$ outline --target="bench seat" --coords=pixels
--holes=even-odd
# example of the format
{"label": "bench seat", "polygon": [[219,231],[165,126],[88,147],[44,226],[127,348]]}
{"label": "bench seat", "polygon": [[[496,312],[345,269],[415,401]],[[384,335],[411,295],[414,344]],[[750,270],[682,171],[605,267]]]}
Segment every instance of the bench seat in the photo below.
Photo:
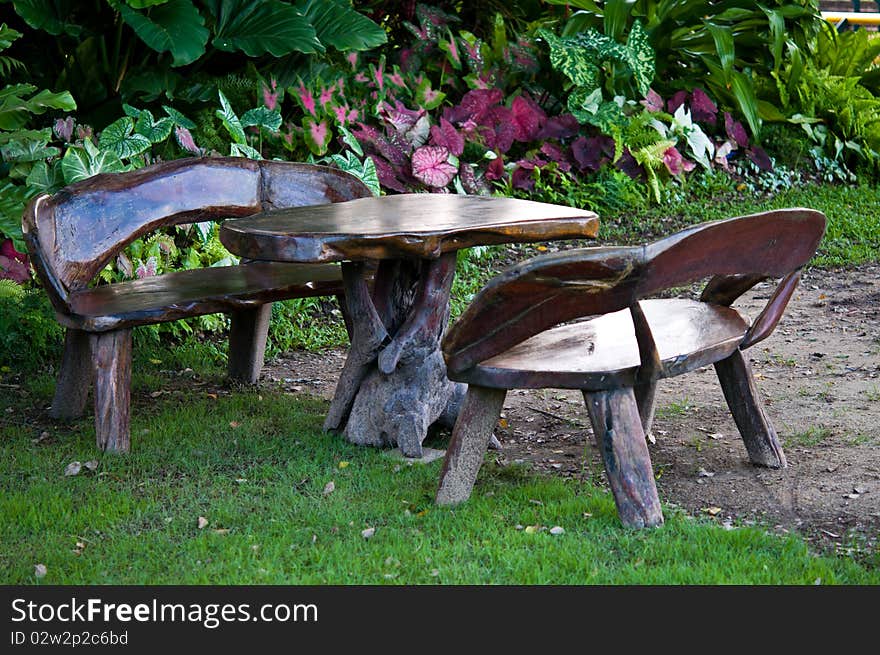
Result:
{"label": "bench seat", "polygon": [[75,291],[69,297],[70,313],[58,317],[65,326],[92,332],[98,332],[176,320],[205,314],[246,310],[265,303],[283,299],[342,294],[341,274],[339,265],[318,265],[255,262],[242,265],[187,270]]}

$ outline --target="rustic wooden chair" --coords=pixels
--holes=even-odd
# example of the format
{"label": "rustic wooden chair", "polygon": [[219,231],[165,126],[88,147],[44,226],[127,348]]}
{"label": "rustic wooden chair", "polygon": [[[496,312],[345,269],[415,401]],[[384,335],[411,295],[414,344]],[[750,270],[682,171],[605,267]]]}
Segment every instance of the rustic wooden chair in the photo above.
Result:
{"label": "rustic wooden chair", "polygon": [[157,164],[132,172],[100,175],[66,187],[52,196],[43,194],[30,202],[23,216],[23,229],[32,260],[55,309],[59,322],[67,328],[63,358],[50,414],[57,419],[82,416],[93,377],[97,445],[102,450],[125,452],[130,448],[129,419],[131,359],[131,331],[132,327],[220,312],[231,315],[228,373],[233,379],[255,383],[262,367],[272,301],[293,298],[343,293],[339,266],[249,262],[240,265],[181,271],[108,285],[89,287],[91,280],[130,242],[161,227],[249,215],[268,210],[349,200],[371,195],[367,187],[351,175],[323,166],[236,158],[192,158]]}
{"label": "rustic wooden chair", "polygon": [[[813,255],[824,232],[825,216],[810,209],[787,209],[698,225],[646,246],[588,248],[537,257],[517,265],[490,281],[444,338],[443,348],[450,379],[470,384],[449,444],[436,499],[439,504],[461,503],[469,497],[508,388],[570,388],[582,390],[622,523],[631,527],[657,526],[663,521],[645,436],[650,430],[657,381],[713,363],[729,407],[753,464],[777,468],[787,466],[777,435],[763,409],[748,362],[742,351],[771,335],[799,281],[801,269]],[[782,278],[767,304],[753,323],[729,306],[760,280]],[[692,283],[710,277],[699,300],[646,298],[673,287]],[[591,319],[564,324],[586,316]]]}

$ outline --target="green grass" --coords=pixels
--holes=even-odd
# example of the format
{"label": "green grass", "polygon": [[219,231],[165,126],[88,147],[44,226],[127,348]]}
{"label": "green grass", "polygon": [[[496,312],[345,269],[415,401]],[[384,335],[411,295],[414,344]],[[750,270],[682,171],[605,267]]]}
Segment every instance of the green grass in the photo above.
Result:
{"label": "green grass", "polygon": [[788,448],[794,446],[810,447],[817,446],[833,436],[833,430],[826,426],[812,426],[806,430],[795,433],[788,437],[785,442],[785,447]]}
{"label": "green grass", "polygon": [[[0,581],[7,584],[435,584],[745,584],[880,583],[880,570],[860,565],[848,557],[816,557],[799,538],[774,536],[751,527],[728,531],[706,519],[694,519],[667,507],[667,523],[657,530],[633,531],[620,527],[611,495],[594,487],[489,463],[483,468],[472,500],[456,509],[438,508],[432,502],[440,464],[405,466],[379,451],[357,447],[319,431],[326,402],[269,391],[229,391],[214,398],[182,385],[155,399],[137,395],[132,420],[133,450],[129,456],[96,455],[90,419],[48,431],[50,438],[34,443],[43,427],[15,418],[45,406],[52,389],[38,376],[16,401],[0,401]],[[97,471],[64,477],[68,462],[98,459]],[[35,563],[46,564],[48,574],[39,581],[33,576]],[[530,534],[516,525],[546,527]],[[559,524],[566,532],[551,536],[549,528]],[[361,536],[366,528],[376,528],[372,539]],[[325,496],[325,485],[332,480],[336,490]],[[209,521],[199,530],[199,516]]]}

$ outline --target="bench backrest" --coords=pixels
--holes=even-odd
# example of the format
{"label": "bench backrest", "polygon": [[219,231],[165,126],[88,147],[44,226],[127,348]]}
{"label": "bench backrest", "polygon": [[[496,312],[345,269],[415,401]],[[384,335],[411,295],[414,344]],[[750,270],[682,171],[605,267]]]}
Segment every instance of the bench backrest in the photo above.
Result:
{"label": "bench backrest", "polygon": [[[672,287],[686,285],[714,275],[708,286],[714,290],[735,288],[734,298],[761,279],[785,277],[799,270],[814,255],[825,229],[825,218],[822,213],[808,209],[787,209],[706,223],[690,228],[645,246],[576,249],[538,257],[522,262],[496,277],[485,286],[444,338],[443,351],[450,371],[463,371],[553,326],[582,317],[607,313],[633,307],[638,300]],[[774,315],[776,321],[787,301],[785,297],[781,307],[775,306]],[[795,286],[785,285],[789,296]],[[723,301],[704,295],[704,300]]]}
{"label": "bench backrest", "polygon": [[258,161],[241,158],[191,158],[161,163],[130,172],[99,175],[66,187],[53,195],[41,195],[30,202],[23,215],[23,230],[35,265],[56,305],[63,304],[69,292],[85,287],[119,251],[138,237],[164,226],[246,216],[267,210],[351,200],[371,195],[369,189],[354,176],[328,167],[290,162]]}

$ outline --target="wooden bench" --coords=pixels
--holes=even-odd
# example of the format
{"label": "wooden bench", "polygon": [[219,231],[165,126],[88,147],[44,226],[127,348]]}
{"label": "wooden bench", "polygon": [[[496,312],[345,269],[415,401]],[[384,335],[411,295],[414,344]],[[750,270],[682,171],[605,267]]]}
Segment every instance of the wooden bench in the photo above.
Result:
{"label": "wooden bench", "polygon": [[[813,255],[825,230],[825,216],[810,209],[789,209],[702,224],[643,247],[611,247],[574,250],[527,260],[490,281],[444,338],[443,349],[450,379],[470,384],[449,444],[436,499],[439,504],[461,503],[469,497],[508,388],[569,388],[582,390],[622,523],[633,527],[656,526],[663,521],[645,436],[651,430],[657,381],[713,363],[729,407],[753,464],[777,468],[787,464],[776,434],[763,409],[744,350],[771,335],[799,281],[801,269]],[[752,322],[729,306],[752,286],[768,278],[782,278],[764,309]],[[710,277],[699,300],[647,298],[670,288],[690,284]]]}
{"label": "wooden bench", "polygon": [[274,209],[323,204],[370,196],[370,190],[353,176],[327,167],[287,162],[257,161],[240,158],[193,158],[162,163],[131,172],[99,175],[69,186],[53,195],[41,195],[30,202],[23,216],[23,229],[34,266],[53,304],[59,322],[67,328],[63,357],[50,414],[57,419],[82,416],[93,377],[97,446],[103,450],[125,452],[130,448],[129,419],[132,327],[219,312],[231,315],[228,375],[250,384],[257,381],[261,370],[272,302],[284,299],[343,293],[339,266],[252,262],[240,265],[180,271],[109,285],[89,287],[93,279],[122,249],[137,238],[166,226],[247,216]]}

